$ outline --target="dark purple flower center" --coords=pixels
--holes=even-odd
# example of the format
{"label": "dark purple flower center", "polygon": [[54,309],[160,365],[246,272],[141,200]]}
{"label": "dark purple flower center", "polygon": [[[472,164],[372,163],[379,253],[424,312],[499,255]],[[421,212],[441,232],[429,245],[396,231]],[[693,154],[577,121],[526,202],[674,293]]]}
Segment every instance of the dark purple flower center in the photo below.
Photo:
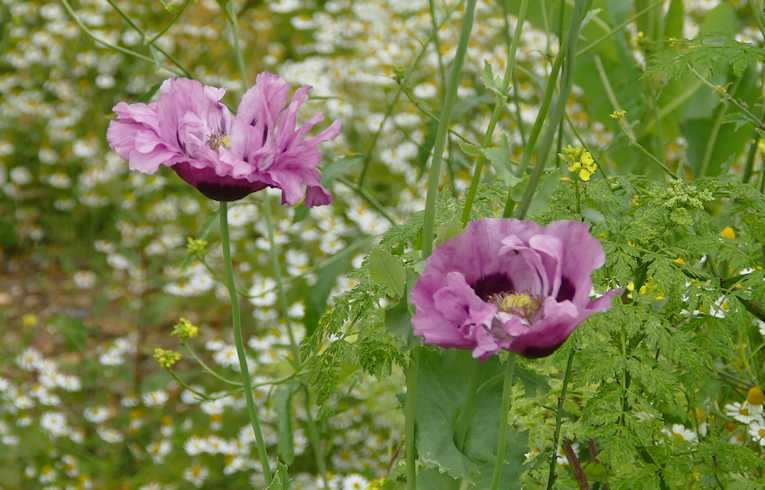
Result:
{"label": "dark purple flower center", "polygon": [[573,299],[576,292],[576,288],[572,281],[568,277],[562,276],[560,288],[556,297],[556,301],[560,302]]}
{"label": "dark purple flower center", "polygon": [[512,281],[508,275],[503,273],[494,273],[482,277],[473,284],[472,287],[478,297],[485,301],[490,301],[492,297],[495,297],[504,293],[510,293],[514,292],[514,286]]}

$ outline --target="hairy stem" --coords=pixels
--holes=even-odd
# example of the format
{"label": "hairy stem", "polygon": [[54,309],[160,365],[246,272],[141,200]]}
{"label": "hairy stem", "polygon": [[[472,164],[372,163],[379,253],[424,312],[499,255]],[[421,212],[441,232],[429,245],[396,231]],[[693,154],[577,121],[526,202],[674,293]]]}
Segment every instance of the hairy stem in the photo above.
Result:
{"label": "hairy stem", "polygon": [[[488,147],[491,143],[493,134],[497,123],[502,113],[505,106],[505,98],[512,80],[515,62],[515,56],[524,24],[528,6],[528,0],[521,0],[521,3],[512,43],[509,50],[506,68],[503,78],[501,94],[496,94],[495,99],[494,108],[482,142],[482,149]],[[463,209],[462,218],[463,227],[469,220],[473,204],[480,182],[482,169],[486,159],[484,154],[481,150],[475,160],[473,174]]]}
{"label": "hairy stem", "polygon": [[227,217],[228,207],[226,202],[221,202],[219,219],[222,249],[224,257],[225,271],[225,284],[229,293],[232,309],[234,338],[240,369],[249,418],[255,435],[258,454],[267,482],[271,482],[272,476],[268,456],[252,391],[252,381],[247,362],[242,333],[240,304],[234,277],[230,246],[229,230]]}
{"label": "hairy stem", "polygon": [[[274,226],[270,200],[267,196],[264,207],[269,247],[269,253],[273,271],[276,279],[280,313],[285,324],[287,330],[291,353],[296,366],[300,366],[301,362],[300,351],[297,344],[288,312],[288,306],[281,265],[279,261],[279,246],[275,239]],[[327,479],[325,458],[319,435],[318,429],[311,410],[310,401],[310,394],[307,387],[303,385],[307,432],[313,451],[316,465],[326,488],[330,488]]]}
{"label": "hairy stem", "polygon": [[[453,107],[456,101],[457,90],[470,36],[472,30],[477,0],[467,0],[458,46],[450,73],[444,97],[444,102],[436,134],[432,159],[428,180],[428,185],[422,235],[422,253],[425,258],[431,254],[433,246],[436,198],[447,133]],[[416,490],[415,418],[416,414],[417,384],[419,372],[419,363],[420,351],[416,347],[412,353],[410,362],[406,374],[407,393],[406,397],[405,420],[406,453],[407,463],[407,490]]]}
{"label": "hairy stem", "polygon": [[[562,71],[560,93],[549,119],[547,127],[538,147],[537,161],[533,170],[516,214],[519,219],[523,219],[526,215],[539,182],[560,123],[565,114],[566,105],[573,81],[573,72],[576,53],[576,43],[583,20],[592,0],[577,0],[572,15],[568,35],[562,44],[553,67],[553,73],[557,65]],[[505,205],[504,217],[509,217],[513,210],[512,188],[509,188]],[[528,163],[531,151],[534,147],[535,139],[530,138],[524,151],[524,158],[523,162]],[[554,87],[551,79],[546,88],[545,98],[551,98]],[[541,120],[539,115],[535,124],[540,132],[546,114],[542,115],[540,110]],[[564,56],[566,61],[562,67]]]}
{"label": "hairy stem", "polygon": [[502,401],[496,453],[496,459],[491,482],[491,490],[498,490],[503,467],[505,462],[508,440],[507,434],[509,426],[509,413],[511,409],[512,393],[512,387],[514,379],[515,361],[514,354],[511,353],[506,362],[505,373],[502,392]]}
{"label": "hairy stem", "polygon": [[551,490],[554,486],[557,455],[557,451],[562,423],[563,406],[565,401],[572,365],[576,349],[575,345],[572,344],[568,358],[562,386],[561,393],[559,397],[556,412],[555,430],[553,440],[552,454],[550,460],[547,486],[547,490]]}

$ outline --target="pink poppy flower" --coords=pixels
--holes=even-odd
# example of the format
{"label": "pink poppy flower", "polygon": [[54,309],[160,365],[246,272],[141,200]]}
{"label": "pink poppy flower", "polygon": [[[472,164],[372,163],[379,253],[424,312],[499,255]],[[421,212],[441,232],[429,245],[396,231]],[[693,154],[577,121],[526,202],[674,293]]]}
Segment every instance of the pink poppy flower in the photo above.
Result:
{"label": "pink poppy flower", "polygon": [[276,75],[261,72],[257,77],[255,85],[246,92],[234,116],[221,101],[225,90],[204,85],[194,80],[179,78],[168,79],[161,86],[158,99],[154,102],[129,104],[120,101],[113,109],[117,116],[109,125],[107,136],[110,146],[121,156],[129,161],[130,169],[153,175],[162,165],[170,167],[184,180],[212,199],[220,201],[234,201],[268,186],[282,189],[282,204],[294,205],[304,199],[307,206],[327,204],[332,200],[328,192],[321,184],[318,166],[321,159],[319,144],[334,138],[340,133],[340,122],[336,121],[315,136],[308,136],[309,131],[323,119],[323,114],[317,114],[301,126],[297,126],[297,111],[308,99],[310,87],[300,87],[290,101],[289,84]]}
{"label": "pink poppy flower", "polygon": [[424,271],[411,292],[410,299],[417,309],[412,321],[415,334],[424,338],[424,342],[442,347],[472,349],[474,358],[485,359],[504,349],[528,357],[542,357],[551,354],[566,340],[577,326],[594,313],[609,309],[614,296],[621,294],[621,290],[612,290],[597,299],[590,299],[592,272],[604,264],[605,258],[601,245],[589,232],[585,224],[575,221],[557,221],[543,227],[534,222],[509,219],[486,219],[472,222],[464,232],[439,246],[427,261]]}

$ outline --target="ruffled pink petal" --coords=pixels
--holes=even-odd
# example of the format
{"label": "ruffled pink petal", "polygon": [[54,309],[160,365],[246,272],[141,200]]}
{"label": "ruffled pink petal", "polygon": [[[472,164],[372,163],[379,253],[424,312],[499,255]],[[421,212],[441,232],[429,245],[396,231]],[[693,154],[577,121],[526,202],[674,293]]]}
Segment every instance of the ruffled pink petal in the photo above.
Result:
{"label": "ruffled pink petal", "polygon": [[532,324],[527,333],[515,337],[510,344],[509,350],[520,354],[526,357],[540,357],[547,356],[559,347],[570,335],[576,327],[582,320],[580,311],[572,301],[557,302],[553,297],[547,297],[542,306],[541,317]]}

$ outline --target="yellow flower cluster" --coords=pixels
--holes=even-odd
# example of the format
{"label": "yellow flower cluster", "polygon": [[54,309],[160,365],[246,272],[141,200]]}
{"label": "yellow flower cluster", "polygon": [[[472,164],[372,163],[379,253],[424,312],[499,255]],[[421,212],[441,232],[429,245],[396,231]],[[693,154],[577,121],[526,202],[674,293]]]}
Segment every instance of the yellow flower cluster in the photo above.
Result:
{"label": "yellow flower cluster", "polygon": [[172,335],[177,337],[183,340],[193,338],[197,336],[200,328],[193,324],[188,320],[182,317],[177,324],[173,327]]}
{"label": "yellow flower cluster", "polygon": [[164,368],[168,369],[175,365],[182,357],[180,353],[171,350],[167,350],[160,348],[155,348],[153,356],[156,361]]}
{"label": "yellow flower cluster", "polygon": [[208,242],[203,239],[198,239],[191,237],[187,237],[187,251],[190,256],[203,259],[207,252]]}
{"label": "yellow flower cluster", "polygon": [[610,115],[611,118],[615,120],[621,120],[625,118],[627,113],[625,110],[614,110]]}
{"label": "yellow flower cluster", "polygon": [[560,154],[561,159],[567,163],[569,171],[575,173],[584,182],[589,181],[591,177],[597,169],[597,165],[592,156],[588,151],[581,147],[574,147],[569,145],[563,148]]}

